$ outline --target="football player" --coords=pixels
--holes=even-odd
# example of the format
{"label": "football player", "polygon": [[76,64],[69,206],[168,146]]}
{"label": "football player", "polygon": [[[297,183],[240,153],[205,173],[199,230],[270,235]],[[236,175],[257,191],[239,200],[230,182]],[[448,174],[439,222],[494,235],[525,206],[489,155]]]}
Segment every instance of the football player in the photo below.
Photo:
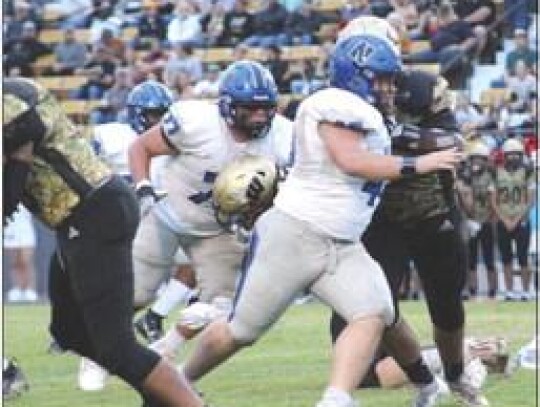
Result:
{"label": "football player", "polygon": [[[195,269],[200,301],[182,310],[179,322],[161,339],[151,346],[162,354],[173,355],[186,339],[190,339],[211,320],[229,312],[237,276],[245,251],[245,244],[216,221],[212,200],[213,183],[226,164],[237,157],[246,154],[258,154],[271,158],[278,166],[287,166],[291,160],[292,144],[292,123],[276,112],[278,94],[274,80],[269,71],[258,63],[246,60],[232,63],[224,73],[220,85],[218,103],[203,101],[183,101],[173,104],[160,123],[147,131],[131,145],[129,160],[143,212],[148,210],[144,207],[154,204],[154,208],[144,217],[134,242],[135,300],[140,307],[152,299],[159,285],[170,269],[175,251],[181,248]],[[152,157],[167,156],[165,163],[155,175],[155,185],[168,192],[168,196],[157,202],[155,190],[149,179],[149,164]]]}
{"label": "football player", "polygon": [[[422,283],[434,329],[434,338],[443,362],[445,378],[454,394],[470,406],[488,405],[486,399],[466,381],[467,376],[463,374],[463,344],[464,312],[461,296],[466,274],[466,248],[461,232],[461,213],[456,203],[452,171],[443,171],[422,175],[406,168],[407,176],[388,185],[381,198],[381,203],[362,239],[368,251],[381,265],[389,281],[397,314],[394,323],[385,333],[383,340],[385,346],[420,391],[412,406],[421,407],[434,405],[444,392],[445,385],[434,378],[421,356],[419,345],[411,328],[399,313],[398,292],[404,273],[403,264],[411,258],[414,262],[420,279]],[[405,155],[407,161],[416,162],[418,154],[462,145],[461,136],[457,132],[451,108],[451,99],[445,79],[419,70],[410,70],[399,78],[396,101],[398,122],[408,124],[395,126],[392,136],[392,148],[396,153]],[[332,322],[332,329],[334,338],[341,331],[344,321],[335,312]]]}
{"label": "football player", "polygon": [[133,283],[131,245],[139,220],[139,211],[134,193],[128,184],[120,177],[115,175],[95,154],[89,142],[68,118],[52,94],[35,81],[20,78],[3,80],[3,125],[2,132],[4,192],[3,201],[4,216],[10,216],[21,201],[37,217],[57,233],[57,251],[50,270],[49,293],[52,314],[50,332],[63,350],[70,350],[95,361],[124,380],[141,394],[147,407],[164,406],[203,407],[203,402],[173,367],[155,353],[137,343],[132,329],[133,307]]}
{"label": "football player", "polygon": [[[496,167],[494,184],[492,190],[492,203],[497,219],[497,241],[504,269],[505,285],[505,299],[509,301],[519,299],[527,301],[529,296],[531,272],[528,263],[528,253],[531,234],[530,220],[528,215],[536,196],[536,187],[533,168],[530,161],[526,160],[523,144],[518,139],[510,138],[503,143],[502,149],[504,158],[502,165]],[[514,255],[511,242],[515,242],[516,248],[515,256],[520,266],[522,290],[521,294],[515,293],[513,282],[513,264]]]}
{"label": "football player", "polygon": [[491,205],[490,192],[494,178],[494,174],[490,159],[490,149],[482,141],[475,141],[469,152],[462,171],[458,172],[458,180],[457,185],[461,203],[467,217],[469,237],[468,242],[468,259],[469,273],[468,278],[469,294],[474,297],[477,293],[478,279],[477,268],[479,247],[481,247],[488,280],[488,298],[495,298],[498,284],[494,260],[495,239],[494,226],[494,213]]}
{"label": "football player", "polygon": [[[281,315],[299,293],[309,290],[344,316],[349,323],[335,343],[330,383],[317,407],[351,407],[357,405],[350,394],[366,372],[385,325],[393,321],[394,315],[390,292],[382,270],[367,253],[359,239],[377,205],[384,178],[399,178],[410,161],[389,154],[390,142],[382,117],[374,105],[393,100],[393,78],[401,69],[399,57],[387,41],[371,36],[353,36],[338,43],[330,59],[330,87],[315,92],[301,103],[295,122],[296,151],[293,167],[278,192],[273,206],[256,221],[240,284],[237,289],[234,306],[229,318],[212,322],[203,333],[202,338],[184,366],[184,371],[191,380],[197,380],[244,346],[253,344]],[[450,149],[419,157],[413,167],[418,173],[453,168],[462,156],[454,150]],[[362,264],[362,273],[357,272],[357,264]]]}
{"label": "football player", "polygon": [[[128,123],[110,123],[94,126],[91,131],[91,141],[95,152],[113,171],[131,183],[131,176],[129,170],[127,153],[129,145],[136,139],[137,135],[143,132],[157,123],[173,102],[172,94],[164,85],[154,80],[148,80],[134,87],[128,96],[127,104],[128,116]],[[193,291],[176,278],[173,283],[169,283],[158,299],[141,319],[137,321],[136,328],[146,338],[151,337],[154,341],[162,330],[161,321],[178,302],[186,303],[193,295]],[[80,364],[78,375],[78,387],[84,391],[98,391],[103,389],[108,375],[107,371],[91,360],[83,357]],[[193,270],[185,258],[177,259],[178,267],[176,271],[176,276],[188,273],[193,275]],[[155,172],[160,163],[154,162],[153,167]]]}

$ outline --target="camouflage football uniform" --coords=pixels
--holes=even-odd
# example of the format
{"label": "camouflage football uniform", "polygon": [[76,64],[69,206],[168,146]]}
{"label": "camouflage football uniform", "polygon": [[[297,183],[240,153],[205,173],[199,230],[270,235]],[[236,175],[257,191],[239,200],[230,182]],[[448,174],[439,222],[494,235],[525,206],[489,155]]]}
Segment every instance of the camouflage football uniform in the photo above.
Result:
{"label": "camouflage football uniform", "polygon": [[40,121],[40,137],[29,138],[27,126],[20,125],[3,134],[4,158],[15,160],[5,148],[10,145],[15,152],[30,141],[34,142],[29,168],[21,199],[26,207],[48,226],[56,231],[58,250],[51,263],[49,292],[52,305],[51,333],[63,350],[72,350],[96,361],[113,373],[121,377],[138,390],[142,390],[142,382],[160,361],[158,356],[136,342],[132,328],[133,304],[133,277],[131,257],[131,246],[139,220],[139,209],[133,191],[121,178],[114,176],[109,168],[96,157],[88,140],[68,118],[52,94],[35,82],[22,79],[6,79],[4,83],[4,130],[12,125],[6,118],[17,118],[22,106],[30,106]]}

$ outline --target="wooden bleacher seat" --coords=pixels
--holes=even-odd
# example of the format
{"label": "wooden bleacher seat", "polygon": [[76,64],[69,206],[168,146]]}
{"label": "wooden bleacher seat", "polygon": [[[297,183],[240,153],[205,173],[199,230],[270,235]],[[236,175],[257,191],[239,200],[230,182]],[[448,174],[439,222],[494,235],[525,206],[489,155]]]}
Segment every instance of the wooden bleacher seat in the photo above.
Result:
{"label": "wooden bleacher seat", "polygon": [[66,76],[36,77],[35,80],[55,94],[60,99],[66,99],[69,95],[70,91],[74,90],[78,88],[84,84],[87,80],[86,76],[76,75],[68,75]]}
{"label": "wooden bleacher seat", "polygon": [[195,52],[196,55],[200,57],[203,63],[229,62],[233,60],[233,52],[232,48],[214,47],[213,48],[201,49],[197,49]]}
{"label": "wooden bleacher seat", "polygon": [[[64,30],[60,29],[52,28],[41,30],[39,34],[39,40],[44,43],[49,44],[54,44],[58,43],[62,41],[64,37]],[[75,33],[77,40],[81,42],[86,44],[90,43],[91,35],[91,29],[76,29]]]}
{"label": "wooden bleacher seat", "polygon": [[424,71],[434,74],[439,74],[440,72],[440,64],[438,63],[409,63],[405,65],[406,68],[423,70]]}
{"label": "wooden bleacher seat", "polygon": [[320,0],[318,4],[317,3],[315,9],[322,12],[335,11],[342,9],[345,5],[345,1],[343,0]]}
{"label": "wooden bleacher seat", "polygon": [[416,41],[411,41],[409,48],[409,53],[414,53],[427,50],[428,49],[430,49],[430,42],[427,40],[414,40]]}
{"label": "wooden bleacher seat", "polygon": [[480,95],[480,104],[483,106],[493,106],[499,103],[508,99],[510,93],[507,88],[490,88],[482,91]]}
{"label": "wooden bleacher seat", "polygon": [[283,52],[282,59],[287,60],[297,60],[312,59],[316,59],[320,58],[323,54],[322,48],[317,45],[307,45],[305,46],[300,46],[282,47]]}
{"label": "wooden bleacher seat", "polygon": [[41,76],[46,69],[52,67],[52,66],[56,61],[56,56],[53,54],[49,54],[38,58],[32,65],[33,72],[34,76]]}
{"label": "wooden bleacher seat", "polygon": [[322,24],[316,34],[316,37],[322,42],[328,40],[334,40],[336,36],[339,29],[339,24],[337,23],[324,23],[326,24]]}
{"label": "wooden bleacher seat", "polygon": [[93,109],[101,105],[102,101],[100,100],[63,100],[60,102],[65,113],[77,123],[87,123],[88,119],[88,116]]}

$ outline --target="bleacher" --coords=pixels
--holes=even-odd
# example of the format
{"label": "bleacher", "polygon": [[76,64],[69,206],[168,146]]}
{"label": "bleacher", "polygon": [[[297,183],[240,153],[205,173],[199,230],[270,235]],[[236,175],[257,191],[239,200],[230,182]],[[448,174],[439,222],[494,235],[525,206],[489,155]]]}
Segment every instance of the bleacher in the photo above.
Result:
{"label": "bleacher", "polygon": [[[62,100],[67,100],[70,92],[82,84],[87,79],[83,76],[76,75],[68,77],[49,77],[43,76],[44,72],[55,63],[55,55],[48,55],[38,59],[32,66],[37,80],[49,88]],[[39,40],[51,46],[63,40],[63,30],[59,28],[59,15],[46,8],[43,17],[44,27],[39,34]],[[306,60],[316,60],[324,55],[325,51],[319,44],[310,46],[290,46],[282,47],[282,59],[289,61]],[[197,48],[195,52],[204,64],[213,63],[218,63],[223,66],[233,61],[233,49],[226,47]],[[346,4],[346,0],[321,0],[315,3],[317,10],[326,16],[335,18]],[[89,103],[69,103],[68,113],[79,121],[86,122],[88,113],[99,103],[93,101]],[[315,36],[322,42],[335,38],[339,25],[335,22],[329,22],[322,25]],[[131,41],[139,36],[137,27],[129,26],[121,30],[121,38],[127,42]],[[411,42],[408,47],[408,52],[413,53],[430,48],[427,40],[417,40]],[[435,63],[427,64],[408,64],[408,66],[436,73],[441,73],[440,65]],[[91,33],[90,29],[76,29],[76,36],[79,41],[90,44]],[[265,56],[265,50],[261,48],[250,48],[247,57],[257,60],[262,60]],[[486,94],[481,96],[481,105],[489,102],[497,92],[488,90]],[[495,2],[498,14],[502,12],[503,6],[503,0],[496,0]],[[250,9],[255,10],[258,4],[257,0],[250,0]],[[137,58],[143,58],[148,51],[137,51]],[[284,95],[283,100],[290,100],[292,95]]]}

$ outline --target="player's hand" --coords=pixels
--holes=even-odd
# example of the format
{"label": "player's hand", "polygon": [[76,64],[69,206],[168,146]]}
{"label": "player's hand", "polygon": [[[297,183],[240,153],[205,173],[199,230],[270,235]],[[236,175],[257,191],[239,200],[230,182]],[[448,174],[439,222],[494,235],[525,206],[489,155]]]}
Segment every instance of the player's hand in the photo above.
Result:
{"label": "player's hand", "polygon": [[454,170],[458,163],[464,159],[464,154],[455,147],[453,148],[447,149],[419,156],[416,162],[416,172],[420,174],[426,173],[439,170]]}
{"label": "player's hand", "polygon": [[136,189],[136,193],[139,203],[140,210],[140,214],[141,218],[145,216],[150,212],[154,205],[166,196],[168,194],[164,191],[156,191],[148,180],[143,180],[137,184]]}

